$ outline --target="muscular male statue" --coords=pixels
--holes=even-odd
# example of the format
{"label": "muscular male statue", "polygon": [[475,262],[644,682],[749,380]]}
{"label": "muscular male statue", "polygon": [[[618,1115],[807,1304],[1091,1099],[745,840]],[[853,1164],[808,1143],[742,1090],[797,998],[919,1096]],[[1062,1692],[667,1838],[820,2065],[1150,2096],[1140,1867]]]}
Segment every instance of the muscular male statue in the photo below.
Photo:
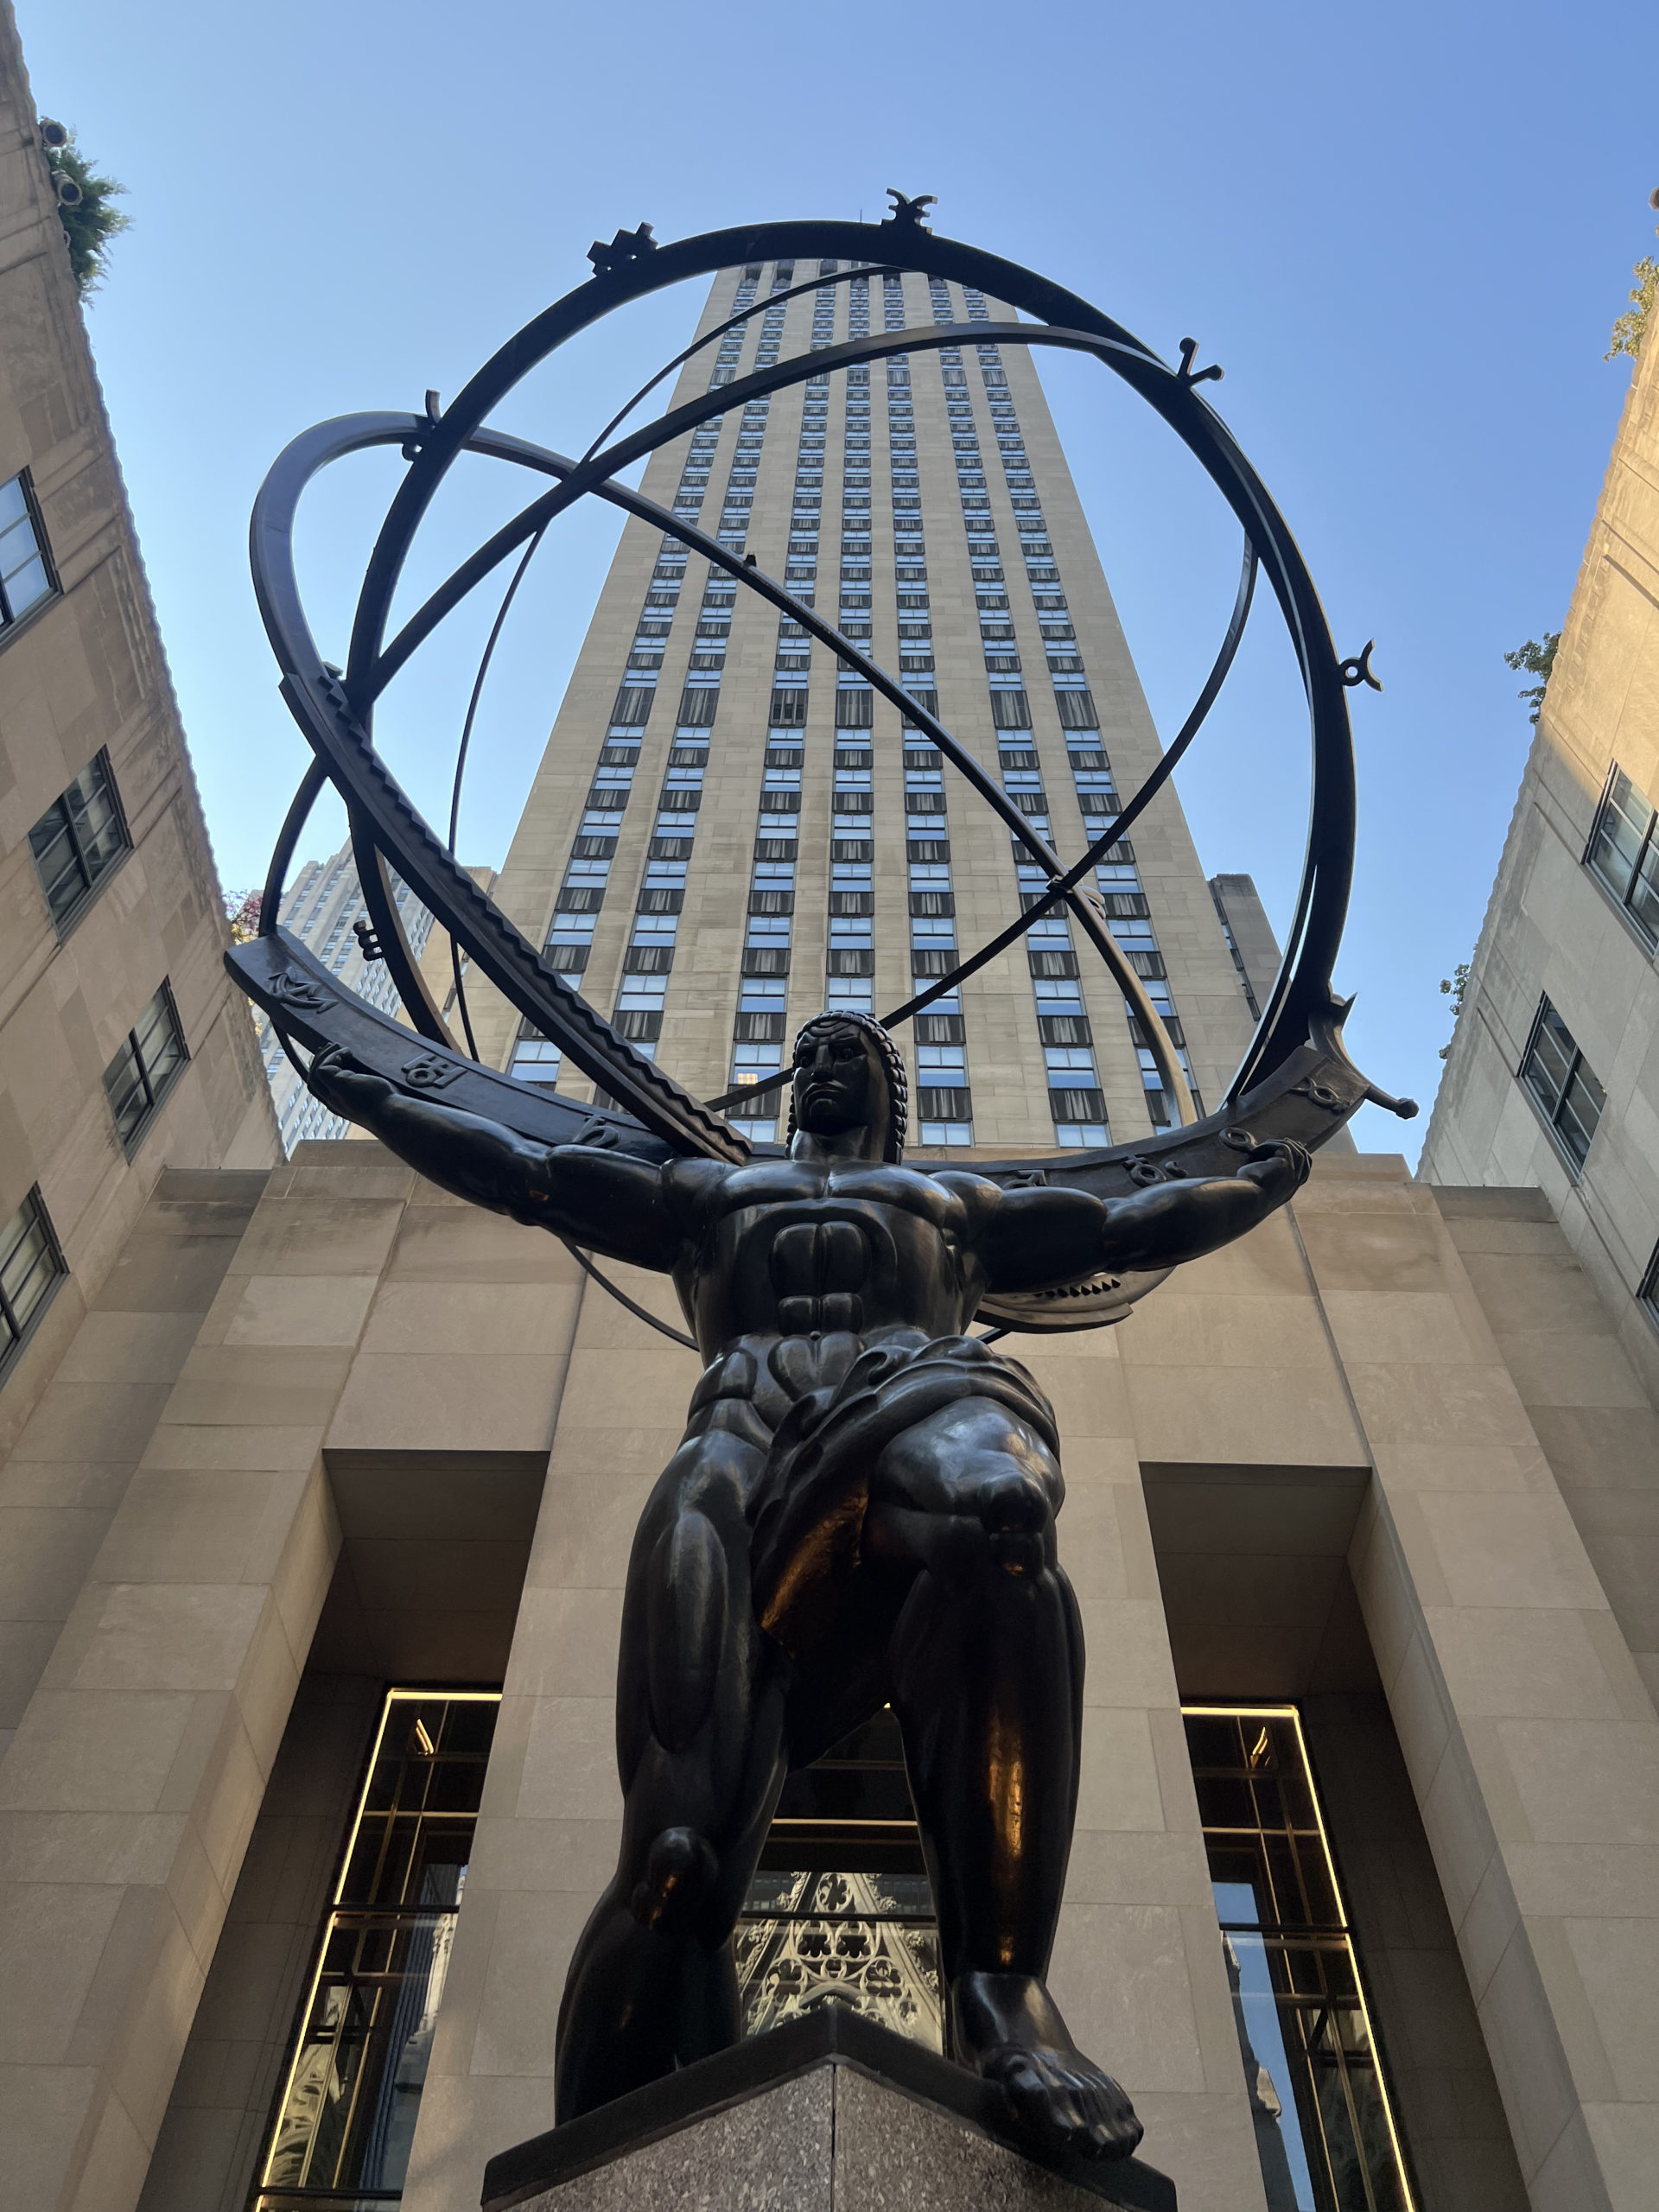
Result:
{"label": "muscular male statue", "polygon": [[938,1918],[949,2055],[1002,2086],[1028,2135],[1099,2157],[1128,2155],[1142,2132],[1124,2091],[1077,2049],[1046,1984],[1072,1832],[1078,1782],[1084,1649],[1075,1597],[1056,1557],[1055,1520],[1063,1496],[1053,1413],[1029,1373],[964,1333],[983,1294],[1048,1288],[1101,1270],[1164,1268],[1230,1242],[1284,1202],[1308,1172],[1300,1147],[1265,1147],[1230,1178],[1167,1183],[1110,1204],[1064,1186],[1002,1188],[967,1169],[902,1166],[907,1087],[888,1034],[867,1016],[833,1014],[809,1021],[795,1046],[789,1154],[739,1166],[698,1158],[654,1166],[601,1149],[533,1145],[486,1119],[405,1095],[333,1052],[313,1062],[310,1085],[329,1107],[370,1128],[426,1177],[478,1203],[672,1278],[705,1363],[682,1443],[651,1496],[634,1539],[623,1614],[616,1732],[626,1809],[620,1864],[577,1945],[559,2019],[557,2115],[562,2121],[737,2041],[741,2031],[731,1938],[784,1780],[890,1701],[897,1718]]}

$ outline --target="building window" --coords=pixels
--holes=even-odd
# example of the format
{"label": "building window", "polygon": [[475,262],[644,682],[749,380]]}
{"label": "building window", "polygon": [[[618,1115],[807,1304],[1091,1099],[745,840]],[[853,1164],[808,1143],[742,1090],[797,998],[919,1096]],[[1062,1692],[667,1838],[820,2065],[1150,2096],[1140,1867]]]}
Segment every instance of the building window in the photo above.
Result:
{"label": "building window", "polygon": [[129,1158],[134,1154],[189,1056],[168,982],[164,979],[103,1075],[103,1084],[122,1144]]}
{"label": "building window", "polygon": [[57,586],[27,471],[0,485],[0,635],[56,591]]}
{"label": "building window", "polygon": [[1257,2146],[1268,2204],[1300,2212],[1411,2212],[1412,2202],[1382,2063],[1371,2030],[1357,1959],[1295,1707],[1226,1708],[1185,1707],[1185,1724]]}
{"label": "building window", "polygon": [[101,750],[29,832],[30,847],[54,925],[61,937],[89,904],[99,885],[131,845],[106,752]]}
{"label": "building window", "polygon": [[526,1020],[515,1043],[508,1072],[517,1080],[546,1089],[554,1089],[558,1080],[562,1059],[562,1050]]}
{"label": "building window", "polygon": [[1649,1319],[1659,1326],[1659,1244],[1656,1244],[1638,1287],[1637,1295]]}
{"label": "building window", "polygon": [[295,2031],[293,2056],[270,2138],[253,2212],[396,2203],[401,2196],[449,1959],[499,1700],[499,1693],[392,1690],[388,1693],[334,1899],[321,1933],[311,1983]]}
{"label": "building window", "polygon": [[1605,1094],[1557,1010],[1545,995],[1541,1001],[1518,1074],[1566,1160],[1575,1173],[1583,1167],[1605,1105]]}
{"label": "building window", "polygon": [[1623,772],[1615,766],[1599,811],[1586,855],[1587,866],[1612,893],[1649,947],[1659,942],[1659,813]]}
{"label": "building window", "polygon": [[37,1186],[0,1229],[0,1382],[4,1381],[52,1296],[57,1283],[68,1270]]}

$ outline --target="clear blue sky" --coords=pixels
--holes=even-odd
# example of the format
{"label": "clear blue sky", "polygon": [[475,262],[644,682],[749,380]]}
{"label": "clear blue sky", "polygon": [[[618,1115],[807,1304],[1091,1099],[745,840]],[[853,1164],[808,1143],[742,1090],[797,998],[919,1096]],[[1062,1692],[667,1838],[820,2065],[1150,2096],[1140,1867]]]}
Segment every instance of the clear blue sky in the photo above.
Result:
{"label": "clear blue sky", "polygon": [[[1659,181],[1659,10],[1647,4],[1318,6],[982,4],[556,7],[511,0],[477,12],[412,0],[295,0],[281,10],[19,0],[37,105],[79,128],[83,150],[126,183],[131,220],[89,321],[224,879],[257,882],[305,754],[279,703],[245,574],[245,520],[264,467],[289,435],[321,416],[450,394],[513,327],[585,276],[588,241],[648,219],[662,238],[757,217],[878,214],[887,185],[937,194],[936,228],[1024,260],[1093,299],[1169,358],[1188,332],[1228,371],[1213,397],[1274,492],[1309,560],[1344,652],[1375,634],[1385,696],[1357,697],[1362,822],[1356,893],[1338,982],[1359,995],[1348,1037],[1369,1074],[1429,1104],[1449,1020],[1436,984],[1474,944],[1530,734],[1503,652],[1560,622],[1630,375],[1601,357],[1654,224],[1646,195]],[[1177,454],[1084,363],[1042,368],[1155,715],[1172,734],[1208,664],[1233,588],[1235,538]],[[1236,682],[1180,784],[1206,868],[1252,871],[1282,925],[1300,862],[1306,783],[1305,733],[1267,604]],[[499,861],[597,591],[616,524],[597,510],[550,546],[485,715],[461,838],[464,859]],[[513,426],[579,449],[645,365],[683,343],[698,300],[666,294],[525,392]],[[465,634],[385,724],[386,751],[435,817],[465,694]],[[397,464],[369,461],[317,504],[304,547],[326,637]],[[1366,1109],[1361,1145],[1414,1150],[1421,1131]],[[455,497],[457,532],[500,509],[487,486]],[[305,851],[326,851],[337,823],[323,817]]]}

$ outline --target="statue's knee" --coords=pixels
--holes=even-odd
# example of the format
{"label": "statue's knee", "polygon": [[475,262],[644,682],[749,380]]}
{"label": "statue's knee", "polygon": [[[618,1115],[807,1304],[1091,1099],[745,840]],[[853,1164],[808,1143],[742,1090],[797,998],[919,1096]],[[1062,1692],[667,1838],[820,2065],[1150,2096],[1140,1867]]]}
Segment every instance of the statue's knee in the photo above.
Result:
{"label": "statue's knee", "polygon": [[630,1908],[635,1919],[643,1926],[671,1933],[677,1931],[694,1915],[717,1876],[718,1863],[711,1845],[695,1828],[681,1826],[665,1829],[654,1840],[648,1853],[645,1874],[631,1893]]}
{"label": "statue's knee", "polygon": [[984,1486],[978,1503],[979,1517],[987,1537],[993,1563],[1003,1571],[1015,1576],[1037,1573],[1047,1562],[1051,1548],[1053,1516],[1052,1502],[1046,1486],[1030,1471],[1012,1467]]}

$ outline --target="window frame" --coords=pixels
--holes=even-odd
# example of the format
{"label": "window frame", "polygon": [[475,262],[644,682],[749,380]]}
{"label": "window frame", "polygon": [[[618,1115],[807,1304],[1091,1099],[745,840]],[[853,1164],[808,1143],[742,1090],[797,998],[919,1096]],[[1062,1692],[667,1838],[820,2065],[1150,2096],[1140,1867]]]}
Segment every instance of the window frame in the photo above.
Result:
{"label": "window frame", "polygon": [[[117,1136],[129,1161],[137,1155],[191,1059],[190,1050],[168,976],[163,977],[157,989],[145,1003],[103,1074],[103,1086]],[[138,1046],[139,1027],[158,999],[163,1000],[180,1053],[158,1088]],[[145,1109],[129,1134],[123,1134],[110,1086],[111,1078],[124,1054],[130,1054],[138,1071],[147,1101]]]}
{"label": "window frame", "polygon": [[[76,777],[62,790],[29,830],[29,839],[36,876],[58,942],[65,942],[131,854],[135,845],[107,746],[99,747]],[[67,804],[69,795],[100,762],[105,787],[120,839],[118,849],[96,877],[90,874]],[[60,915],[52,906],[50,893],[34,842],[35,835],[54,809],[62,809],[65,831],[83,879],[82,889]]]}
{"label": "window frame", "polygon": [[63,595],[61,578],[52,551],[30,467],[25,467],[4,482],[18,485],[48,588],[46,593],[20,614],[10,613],[3,585],[0,583],[0,650],[3,650],[12,640]]}
{"label": "window frame", "polygon": [[38,1182],[32,1184],[0,1231],[3,1236],[21,1215],[31,1214],[10,1251],[0,1250],[0,1260],[9,1259],[29,1232],[29,1228],[38,1226],[43,1236],[47,1254],[54,1264],[47,1287],[26,1318],[20,1323],[11,1300],[0,1280],[0,1331],[6,1339],[0,1343],[0,1388],[4,1384],[21,1359],[70,1269]]}
{"label": "window frame", "polygon": [[[1659,951],[1659,931],[1644,921],[1633,908],[1632,897],[1643,881],[1643,861],[1659,849],[1659,810],[1615,760],[1611,763],[1581,859],[1586,872],[1614,906],[1633,936],[1650,957]],[[1596,855],[1602,840],[1603,826],[1615,805],[1615,792],[1621,779],[1649,811],[1648,825],[1640,840],[1628,884],[1622,892],[1597,863]]]}
{"label": "window frame", "polygon": [[[1567,1170],[1575,1182],[1582,1177],[1605,1108],[1606,1094],[1571,1028],[1547,994],[1541,994],[1516,1072],[1516,1080]],[[1529,1077],[1529,1071],[1535,1063],[1542,1072],[1543,1062],[1536,1060],[1536,1050],[1548,1019],[1553,1014],[1567,1047],[1566,1071],[1552,1108]],[[1577,1156],[1562,1132],[1561,1119],[1574,1082],[1583,1071],[1600,1095],[1595,1123],[1587,1135],[1583,1157]]]}

